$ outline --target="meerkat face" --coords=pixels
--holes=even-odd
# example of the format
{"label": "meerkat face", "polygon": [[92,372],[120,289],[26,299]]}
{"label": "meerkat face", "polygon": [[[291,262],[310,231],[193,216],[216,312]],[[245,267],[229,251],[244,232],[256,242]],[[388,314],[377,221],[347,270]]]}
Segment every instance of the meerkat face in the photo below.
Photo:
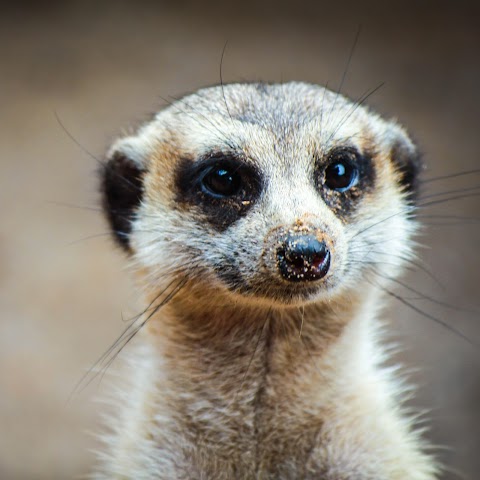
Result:
{"label": "meerkat face", "polygon": [[348,288],[360,288],[366,283],[396,275],[399,267],[410,254],[410,237],[414,229],[411,213],[414,203],[418,163],[414,146],[402,129],[337,94],[313,85],[291,83],[282,85],[234,84],[205,89],[176,102],[161,112],[135,135],[121,139],[113,145],[103,172],[104,207],[116,239],[131,255],[138,266],[149,273],[152,284],[186,276],[197,288],[215,288],[245,301],[286,305],[331,299]]}

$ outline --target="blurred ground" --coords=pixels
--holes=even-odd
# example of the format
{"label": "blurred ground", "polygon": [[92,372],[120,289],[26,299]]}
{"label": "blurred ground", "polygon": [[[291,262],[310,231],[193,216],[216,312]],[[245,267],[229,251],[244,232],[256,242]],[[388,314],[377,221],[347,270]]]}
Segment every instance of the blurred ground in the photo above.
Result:
{"label": "blurred ground", "polygon": [[[97,431],[102,407],[91,400],[107,388],[94,384],[66,403],[74,383],[122,330],[121,311],[135,311],[136,303],[121,254],[112,247],[99,212],[76,207],[97,205],[95,161],[69,138],[55,117],[55,111],[70,133],[91,153],[100,156],[118,132],[143,120],[171,97],[219,81],[219,61],[226,39],[228,44],[223,67],[224,80],[303,80],[337,87],[359,24],[363,29],[342,90],[355,98],[384,81],[386,85],[368,101],[370,105],[406,124],[420,144],[429,165],[428,177],[480,167],[478,148],[480,102],[479,8],[471,2],[353,2],[239,2],[230,6],[222,3],[88,2],[33,3],[14,7],[0,6],[0,199],[2,207],[0,229],[0,476],[1,480],[66,479],[90,472],[95,442],[86,432]],[[403,359],[409,367],[421,368],[415,379],[421,385],[414,405],[431,409],[432,428],[429,435],[436,444],[448,446],[440,455],[455,472],[444,477],[475,480],[480,470],[480,350],[432,321],[398,304],[391,309],[397,336],[407,349]],[[408,281],[445,302],[480,309],[480,284],[479,225],[432,226],[422,240],[428,247],[422,254],[443,287],[421,272],[411,275]],[[416,304],[464,332],[474,342],[480,343],[479,314],[423,303]],[[479,196],[437,206],[435,213],[478,216]],[[479,185],[480,175],[472,175],[430,184],[432,192]]]}

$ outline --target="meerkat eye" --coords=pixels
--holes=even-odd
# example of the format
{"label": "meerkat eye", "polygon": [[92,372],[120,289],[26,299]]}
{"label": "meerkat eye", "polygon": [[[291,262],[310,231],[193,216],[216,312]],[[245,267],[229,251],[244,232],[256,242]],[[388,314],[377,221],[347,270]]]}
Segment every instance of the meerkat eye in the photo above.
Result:
{"label": "meerkat eye", "polygon": [[203,189],[208,193],[217,196],[227,197],[235,195],[240,190],[241,184],[241,177],[239,173],[228,167],[220,166],[215,166],[203,177],[202,184]]}
{"label": "meerkat eye", "polygon": [[343,152],[338,152],[331,157],[330,163],[325,170],[325,185],[331,189],[339,192],[343,192],[353,187],[357,183],[359,174],[358,169],[354,163],[355,157],[355,153],[348,151]]}

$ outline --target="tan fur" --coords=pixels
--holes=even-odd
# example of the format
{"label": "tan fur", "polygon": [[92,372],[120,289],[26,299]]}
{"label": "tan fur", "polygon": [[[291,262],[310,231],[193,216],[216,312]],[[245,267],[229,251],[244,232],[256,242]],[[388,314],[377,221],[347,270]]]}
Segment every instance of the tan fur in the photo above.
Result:
{"label": "tan fur", "polygon": [[[129,237],[133,266],[140,272],[148,303],[158,304],[158,293],[167,287],[167,293],[180,284],[179,290],[166,305],[158,310],[139,333],[139,346],[132,356],[132,386],[119,400],[123,410],[110,441],[110,451],[97,478],[140,479],[203,479],[434,480],[437,468],[401,405],[403,386],[384,365],[385,357],[380,343],[382,288],[393,288],[390,280],[401,272],[403,260],[390,252],[401,252],[404,258],[410,255],[415,224],[407,215],[409,210],[392,155],[394,142],[400,142],[408,152],[415,150],[402,128],[320,87],[296,83],[274,86],[230,85],[203,90],[172,105],[141,129],[137,135],[117,141],[110,153],[121,152],[144,169],[144,192]],[[211,227],[201,207],[179,200],[175,176],[176,166],[183,157],[196,161],[209,150],[231,150],[234,143],[237,154],[260,169],[267,179],[265,190],[247,213],[221,232]],[[376,178],[372,188],[351,187],[355,213],[348,215],[338,205],[320,197],[311,184],[313,159],[344,143],[370,155]],[[305,297],[281,297],[292,286],[278,277],[275,253],[281,232],[311,233],[327,244],[333,258],[330,270]],[[247,288],[241,291],[229,285],[218,272],[226,262],[234,262]]]}

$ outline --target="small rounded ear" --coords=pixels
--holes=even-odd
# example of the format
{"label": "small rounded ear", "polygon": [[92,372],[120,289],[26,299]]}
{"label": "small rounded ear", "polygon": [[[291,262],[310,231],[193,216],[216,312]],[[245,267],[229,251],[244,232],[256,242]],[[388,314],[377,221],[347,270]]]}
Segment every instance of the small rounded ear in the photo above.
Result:
{"label": "small rounded ear", "polygon": [[100,173],[101,177],[101,182],[102,206],[108,221],[114,238],[119,245],[125,250],[130,253],[130,235],[132,228],[132,224],[143,195],[143,179],[145,171],[138,162],[128,157],[126,153],[116,150],[111,154],[106,163],[102,165]]}
{"label": "small rounded ear", "polygon": [[399,181],[404,190],[407,194],[408,199],[412,204],[416,203],[419,193],[419,178],[420,174],[423,169],[423,162],[417,148],[403,130],[400,130],[394,138],[392,144],[390,152],[391,160],[395,167],[399,175]]}

